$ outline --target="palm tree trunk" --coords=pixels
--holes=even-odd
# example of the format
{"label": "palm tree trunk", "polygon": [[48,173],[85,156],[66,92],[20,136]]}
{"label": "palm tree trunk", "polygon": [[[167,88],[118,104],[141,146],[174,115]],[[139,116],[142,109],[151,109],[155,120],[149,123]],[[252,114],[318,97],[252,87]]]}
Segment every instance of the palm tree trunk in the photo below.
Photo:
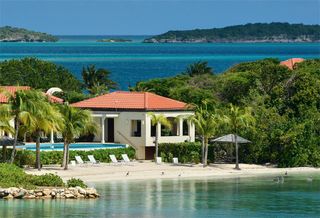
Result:
{"label": "palm tree trunk", "polygon": [[65,167],[64,168],[66,167],[67,153],[67,145],[68,147],[66,140],[64,140],[63,156],[62,164],[61,167]]}
{"label": "palm tree trunk", "polygon": [[7,152],[7,147],[5,144],[2,148],[3,155],[2,153],[3,160],[4,164],[7,160],[7,156],[6,158]]}
{"label": "palm tree trunk", "polygon": [[208,150],[208,139],[209,138],[205,137],[205,157],[203,166],[206,167],[207,165]]}
{"label": "palm tree trunk", "polygon": [[237,135],[235,135],[235,139],[236,153],[236,164],[235,169],[240,170],[239,166],[238,151],[238,146]]}
{"label": "palm tree trunk", "polygon": [[156,132],[155,143],[156,148],[155,157],[155,161],[157,159],[158,155],[158,137]]}
{"label": "palm tree trunk", "polygon": [[69,157],[69,142],[67,145],[66,159],[65,167],[64,170],[67,170],[68,169]]}
{"label": "palm tree trunk", "polygon": [[205,139],[203,135],[202,137],[202,148],[201,153],[202,151],[201,155],[202,161],[201,161],[204,166],[205,154]]}
{"label": "palm tree trunk", "polygon": [[12,164],[14,161],[14,160],[16,153],[16,147],[18,139],[18,135],[20,124],[20,123],[16,117],[15,119],[15,131],[14,140],[13,147],[11,155],[10,163]]}
{"label": "palm tree trunk", "polygon": [[41,170],[41,166],[40,153],[40,136],[41,132],[38,130],[36,133],[36,138],[37,136],[36,141],[36,167],[39,171]]}

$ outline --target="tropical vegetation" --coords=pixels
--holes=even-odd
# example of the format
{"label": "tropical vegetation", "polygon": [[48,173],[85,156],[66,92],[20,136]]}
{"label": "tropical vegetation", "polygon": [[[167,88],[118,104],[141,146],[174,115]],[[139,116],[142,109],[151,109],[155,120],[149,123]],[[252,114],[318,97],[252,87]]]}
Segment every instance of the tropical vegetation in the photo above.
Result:
{"label": "tropical vegetation", "polygon": [[86,134],[95,133],[97,129],[97,125],[96,124],[93,120],[91,114],[91,112],[87,110],[83,110],[67,105],[60,105],[59,110],[63,118],[63,127],[61,130],[62,135],[64,143],[63,156],[62,166],[63,166],[66,171],[68,169],[69,157],[69,145],[76,140],[74,139],[76,138]]}
{"label": "tropical vegetation", "polygon": [[[320,59],[307,60],[299,64],[292,70],[280,65],[279,59],[265,59],[257,61],[241,63],[232,67],[222,74],[203,74],[191,76],[186,71],[174,77],[138,82],[136,86],[129,89],[134,90],[150,90],[154,93],[200,106],[207,102],[207,111],[217,110],[216,114],[230,116],[230,103],[244,113],[250,112],[253,118],[250,122],[237,130],[238,135],[248,138],[252,143],[239,146],[239,158],[241,162],[262,164],[266,163],[277,164],[281,167],[302,166],[320,166]],[[236,132],[233,123],[222,119],[216,131],[215,136],[219,136]],[[230,150],[228,145],[220,144],[215,144],[216,152],[220,154],[225,153],[225,159],[235,156],[235,149]]]}
{"label": "tropical vegetation", "polygon": [[161,126],[159,125],[169,128],[171,128],[171,124],[167,118],[162,114],[156,114],[152,112],[149,112],[148,114],[150,117],[151,121],[151,125],[154,126],[155,126],[156,130],[155,135],[155,158],[160,157],[158,156],[159,154],[158,150],[159,148],[159,141],[158,143],[159,138],[158,137],[160,133],[158,131],[158,126]]}
{"label": "tropical vegetation", "polygon": [[84,67],[82,71],[82,76],[84,83],[85,88],[88,90],[91,95],[95,96],[107,93],[112,89],[113,89],[117,88],[117,84],[113,81],[109,79],[111,73],[107,70],[102,68],[96,69],[94,65],[89,65],[91,66]]}

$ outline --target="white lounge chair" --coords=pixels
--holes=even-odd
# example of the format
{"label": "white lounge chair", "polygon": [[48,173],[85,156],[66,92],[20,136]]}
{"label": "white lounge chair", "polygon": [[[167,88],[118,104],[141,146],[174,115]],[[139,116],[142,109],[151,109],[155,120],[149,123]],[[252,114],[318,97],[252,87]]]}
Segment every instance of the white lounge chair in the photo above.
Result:
{"label": "white lounge chair", "polygon": [[157,164],[161,164],[162,162],[162,158],[160,157],[156,157],[156,162]]}
{"label": "white lounge chair", "polygon": [[89,158],[90,163],[95,164],[100,164],[100,162],[95,159],[93,155],[88,155],[88,160]]}
{"label": "white lounge chair", "polygon": [[179,163],[178,158],[174,157],[173,160],[173,165],[178,165]]}
{"label": "white lounge chair", "polygon": [[109,156],[111,160],[114,165],[118,165],[122,163],[120,162],[119,162],[115,156],[116,155],[109,155]]}
{"label": "white lounge chair", "polygon": [[131,162],[127,154],[123,154],[121,155],[124,163],[129,165],[133,165],[132,160]]}
{"label": "white lounge chair", "polygon": [[75,156],[76,162],[81,165],[85,164],[86,163],[82,160],[81,156]]}

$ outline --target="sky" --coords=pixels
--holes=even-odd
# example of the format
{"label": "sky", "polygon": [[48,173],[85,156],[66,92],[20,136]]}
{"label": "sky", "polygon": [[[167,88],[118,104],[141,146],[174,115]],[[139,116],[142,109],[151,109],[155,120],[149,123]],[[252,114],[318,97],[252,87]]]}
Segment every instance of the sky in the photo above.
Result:
{"label": "sky", "polygon": [[57,35],[151,35],[163,33],[169,30],[180,30],[200,28],[210,28],[249,23],[262,22],[282,22],[312,24],[320,24],[320,0],[0,0],[0,26],[6,25],[25,28]]}

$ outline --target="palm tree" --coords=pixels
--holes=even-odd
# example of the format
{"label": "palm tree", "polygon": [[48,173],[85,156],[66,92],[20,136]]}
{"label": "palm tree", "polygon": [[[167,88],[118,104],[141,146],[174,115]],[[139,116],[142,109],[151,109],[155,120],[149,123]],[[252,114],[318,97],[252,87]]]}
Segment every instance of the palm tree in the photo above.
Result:
{"label": "palm tree", "polygon": [[48,134],[52,132],[57,132],[63,128],[63,118],[58,109],[48,101],[48,98],[39,91],[32,91],[36,98],[32,99],[34,102],[34,107],[30,108],[28,112],[31,116],[31,121],[29,125],[23,124],[28,131],[33,133],[36,137],[36,167],[39,171],[41,169],[40,152],[40,140],[42,133]]}
{"label": "palm tree", "polygon": [[158,134],[162,134],[158,132],[158,126],[161,125],[162,125],[168,128],[171,128],[171,124],[169,120],[162,114],[156,115],[155,113],[151,112],[147,114],[151,117],[151,122],[152,126],[156,126],[156,131],[155,142],[156,150],[155,155],[156,153],[155,158],[158,157]]}
{"label": "palm tree", "polygon": [[247,107],[243,109],[241,109],[238,107],[231,104],[230,105],[229,109],[226,114],[225,116],[224,114],[224,121],[229,127],[232,132],[235,136],[236,152],[236,165],[235,169],[240,169],[239,167],[238,148],[237,135],[242,128],[247,128],[251,127],[254,123],[255,119],[252,114],[251,108]]}
{"label": "palm tree", "polygon": [[213,74],[213,72],[212,68],[208,66],[208,62],[206,61],[198,61],[188,66],[186,72],[189,76],[201,75],[206,74]]}
{"label": "palm tree", "polygon": [[201,106],[196,107],[196,110],[194,115],[189,117],[188,120],[194,124],[199,135],[201,135],[202,145],[202,162],[204,167],[207,166],[208,149],[209,139],[215,135],[217,130],[217,124],[218,116],[217,114],[213,112],[208,110],[207,102],[203,102],[203,105]]}
{"label": "palm tree", "polygon": [[[7,134],[11,133],[10,134],[14,133],[14,129],[10,124],[10,120],[12,119],[11,114],[10,114],[8,109],[8,105],[1,105],[0,108],[0,130]],[[7,158],[6,156],[7,152],[7,145],[3,144],[2,150],[3,154],[2,156],[3,160],[3,162],[6,162]]]}
{"label": "palm tree", "polygon": [[89,92],[90,94],[94,95],[98,95],[102,94],[107,93],[112,89],[113,89],[117,88],[117,83],[108,78],[110,77],[110,72],[107,70],[102,68],[96,69],[94,65],[89,65],[91,66],[84,67],[82,71],[82,75],[85,87]]}
{"label": "palm tree", "polygon": [[43,99],[43,95],[40,96],[39,93],[29,90],[19,90],[12,94],[6,93],[6,94],[8,98],[8,102],[7,106],[1,108],[2,112],[3,112],[7,113],[10,117],[14,119],[14,140],[13,147],[11,155],[10,163],[13,163],[16,153],[16,146],[17,144],[20,127],[22,124],[28,126],[32,123],[32,117],[30,113],[30,110],[34,109],[36,107],[36,103],[39,99]]}
{"label": "palm tree", "polygon": [[64,140],[64,144],[63,159],[62,165],[66,171],[68,169],[69,155],[69,145],[73,142],[75,138],[80,136],[82,134],[92,133],[96,132],[97,128],[96,124],[93,120],[91,114],[91,112],[87,110],[82,110],[77,108],[71,107],[68,105],[61,105],[59,108],[61,114],[62,114],[64,122],[64,126],[61,132]]}

